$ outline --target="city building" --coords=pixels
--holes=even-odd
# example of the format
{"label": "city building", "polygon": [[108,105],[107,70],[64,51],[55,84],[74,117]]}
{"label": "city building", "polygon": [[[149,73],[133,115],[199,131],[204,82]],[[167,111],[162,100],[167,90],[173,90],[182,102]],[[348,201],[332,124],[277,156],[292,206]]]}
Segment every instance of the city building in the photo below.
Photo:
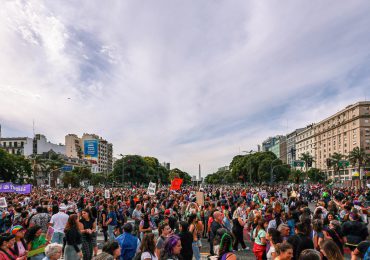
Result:
{"label": "city building", "polygon": [[[303,128],[299,128],[288,134],[287,135],[286,142],[287,164],[292,165],[293,161],[296,160],[297,160],[296,151],[296,143],[297,135],[305,129]],[[292,152],[293,150],[293,154]]]}
{"label": "city building", "polygon": [[45,136],[40,134],[36,134],[34,138],[24,137],[19,137],[1,138],[0,141],[3,149],[12,154],[18,154],[28,156],[35,154],[39,155],[52,150],[56,153],[61,154],[65,154],[65,146],[61,144],[55,144],[48,141]]}
{"label": "city building", "polygon": [[[302,154],[307,153],[312,156],[315,161],[315,147],[314,128],[314,124],[310,124],[296,135],[296,159],[300,158]],[[315,163],[314,161],[312,167],[315,167]]]}
{"label": "city building", "polygon": [[262,147],[262,152],[271,151],[271,149],[282,136],[280,135],[278,135],[274,137],[270,137],[264,141],[263,140]]}
{"label": "city building", "polygon": [[33,139],[33,154],[40,154],[51,151],[52,150],[56,153],[65,155],[65,145],[61,144],[56,144],[49,142],[45,136],[45,135],[40,134],[36,134]]}
{"label": "city building", "polygon": [[33,139],[28,137],[11,137],[9,138],[1,138],[0,141],[2,150],[3,149],[9,153],[12,154],[18,154],[26,156],[29,156],[33,154]]}
{"label": "city building", "polygon": [[275,144],[269,148],[269,151],[273,152],[277,157],[278,158],[284,162],[282,163],[287,163],[287,159],[286,146],[287,145],[285,136],[277,136],[277,137],[275,140]]}
{"label": "city building", "polygon": [[69,134],[65,136],[66,144],[66,155],[71,158],[77,158],[89,160],[91,164],[91,168],[93,173],[99,173],[97,172],[107,173],[113,171],[113,145],[106,140],[96,134],[92,134],[84,133],[81,138],[74,134]]}
{"label": "city building", "polygon": [[[367,102],[358,102],[352,105],[350,105],[333,115],[321,121],[314,126],[314,136],[316,144],[315,151],[315,155],[316,167],[327,173],[328,178],[344,181],[348,181],[352,180],[352,175],[357,171],[356,167],[350,167],[340,170],[339,175],[335,176],[333,169],[328,167],[326,161],[329,158],[335,153],[343,154],[344,156],[348,156],[353,149],[357,147],[364,149],[366,153],[370,153],[370,102],[366,101]],[[365,175],[365,171],[361,173],[361,179]]]}

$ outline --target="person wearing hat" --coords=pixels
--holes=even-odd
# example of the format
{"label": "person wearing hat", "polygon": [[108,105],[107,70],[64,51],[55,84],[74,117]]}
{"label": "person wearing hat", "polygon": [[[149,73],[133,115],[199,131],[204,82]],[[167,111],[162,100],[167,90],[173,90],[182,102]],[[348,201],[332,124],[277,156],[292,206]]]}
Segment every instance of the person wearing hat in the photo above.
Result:
{"label": "person wearing hat", "polygon": [[25,232],[26,230],[20,225],[15,225],[11,230],[11,234],[15,236],[15,241],[13,249],[14,253],[19,257],[26,255],[27,255],[28,252],[27,247],[27,243],[24,238]]}
{"label": "person wearing hat", "polygon": [[63,205],[59,208],[59,212],[53,215],[52,216],[50,220],[49,226],[51,226],[54,230],[54,231],[51,242],[54,243],[63,244],[64,233],[64,229],[67,223],[69,216],[65,213],[67,209],[67,207]]}

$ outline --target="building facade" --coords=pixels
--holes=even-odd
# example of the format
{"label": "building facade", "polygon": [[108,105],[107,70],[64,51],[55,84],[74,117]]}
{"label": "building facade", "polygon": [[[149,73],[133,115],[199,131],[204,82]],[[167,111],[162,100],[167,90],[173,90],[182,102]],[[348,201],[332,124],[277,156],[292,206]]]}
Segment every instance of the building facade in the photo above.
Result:
{"label": "building facade", "polygon": [[270,137],[264,141],[263,140],[262,147],[262,152],[271,151],[271,148],[275,146],[276,144],[276,143],[284,136],[278,135],[274,137]]}
{"label": "building facade", "polygon": [[[309,125],[296,135],[296,159],[300,158],[302,154],[307,153],[312,156],[315,161],[315,145],[314,128],[314,124],[310,124],[312,125]],[[312,167],[315,167],[315,163],[314,161]]]}
{"label": "building facade", "polygon": [[12,137],[10,138],[2,138],[0,139],[1,147],[2,148],[6,151],[11,154],[18,154],[23,155],[27,157],[33,154],[33,139],[28,137]]}
{"label": "building facade", "polygon": [[44,135],[40,134],[36,134],[34,138],[25,137],[21,137],[1,138],[0,141],[2,148],[6,150],[9,153],[14,154],[18,154],[28,156],[35,154],[39,155],[52,150],[56,153],[65,155],[65,146],[62,144],[55,144],[48,141]]}
{"label": "building facade", "polygon": [[[297,135],[305,129],[303,128],[299,128],[288,134],[286,140],[286,146],[287,160],[287,164],[292,165],[293,161],[296,160],[297,160],[296,151],[296,143]],[[293,155],[292,150],[294,150],[295,151]]]}
{"label": "building facade", "polygon": [[334,153],[340,153],[347,157],[353,149],[357,147],[364,149],[366,153],[370,153],[370,102],[359,102],[349,106],[333,115],[321,121],[314,126],[314,132],[316,145],[315,150],[315,158],[317,168],[321,169],[327,173],[328,178],[344,181],[352,180],[352,173],[356,172],[356,167],[350,167],[340,170],[339,175],[335,176],[333,169],[327,167],[326,160],[331,157]]}
{"label": "building facade", "polygon": [[93,173],[100,173],[98,172],[107,173],[113,171],[113,145],[106,140],[102,138],[95,134],[84,133],[81,138],[74,134],[69,134],[65,136],[66,144],[66,155],[71,158],[77,158],[89,160],[91,164],[91,169]]}

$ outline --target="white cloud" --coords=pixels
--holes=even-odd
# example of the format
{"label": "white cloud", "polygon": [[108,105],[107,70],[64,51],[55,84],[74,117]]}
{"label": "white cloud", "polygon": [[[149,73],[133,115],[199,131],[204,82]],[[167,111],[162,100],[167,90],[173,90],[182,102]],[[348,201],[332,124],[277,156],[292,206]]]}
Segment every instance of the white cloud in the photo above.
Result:
{"label": "white cloud", "polygon": [[56,142],[62,142],[66,133],[95,132],[113,142],[116,153],[152,155],[192,173],[197,173],[198,163],[202,163],[204,175],[230,162],[233,156],[241,150],[250,150],[269,135],[285,133],[314,121],[318,121],[355,101],[362,99],[369,84],[369,66],[370,4],[365,1],[347,2],[327,1],[288,1],[283,5],[278,1],[263,2],[259,1],[222,1],[202,2],[198,1],[112,2],[85,1],[76,6],[75,1],[20,1],[5,1],[0,12],[0,98],[0,119],[9,129],[29,135],[31,119],[35,119],[38,130]]}

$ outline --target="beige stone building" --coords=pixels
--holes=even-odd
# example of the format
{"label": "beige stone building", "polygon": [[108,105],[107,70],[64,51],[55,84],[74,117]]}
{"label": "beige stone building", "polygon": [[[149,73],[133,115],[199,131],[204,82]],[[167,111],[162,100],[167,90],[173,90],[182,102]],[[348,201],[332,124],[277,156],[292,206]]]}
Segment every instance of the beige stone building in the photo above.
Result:
{"label": "beige stone building", "polygon": [[314,138],[313,140],[314,144],[313,148],[314,154],[315,166],[327,173],[328,178],[334,178],[343,181],[351,181],[353,168],[352,166],[340,171],[340,176],[334,176],[333,170],[328,168],[325,161],[332,156],[336,152],[348,156],[349,152],[353,150],[356,146],[362,148],[368,153],[370,153],[370,102],[359,102],[348,106],[344,109],[318,123],[313,126]]}
{"label": "beige stone building", "polygon": [[[297,133],[295,141],[296,153],[296,159],[299,160],[299,159],[303,153],[308,153],[313,157],[315,157],[315,147],[314,128],[315,124],[310,124],[312,125],[308,125],[305,129],[298,133]],[[315,162],[313,162],[313,167],[315,167]]]}

